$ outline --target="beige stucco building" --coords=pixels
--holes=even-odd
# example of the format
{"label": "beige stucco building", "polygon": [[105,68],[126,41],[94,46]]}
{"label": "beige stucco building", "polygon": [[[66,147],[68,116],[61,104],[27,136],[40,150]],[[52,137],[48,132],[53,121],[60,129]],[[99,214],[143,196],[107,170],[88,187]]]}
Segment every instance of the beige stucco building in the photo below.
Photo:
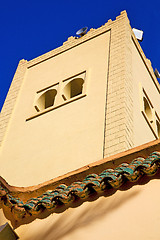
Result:
{"label": "beige stucco building", "polygon": [[[124,10],[114,21],[110,20],[104,25],[97,29],[90,29],[87,34],[79,38],[71,37],[58,48],[30,61],[21,60],[14,77],[0,116],[0,162],[1,166],[0,191],[0,225],[4,226],[0,230],[0,239],[17,239],[17,234],[21,240],[43,239],[48,240],[89,239],[136,239],[160,239],[159,203],[160,197],[158,190],[160,186],[159,176],[160,156],[158,152],[160,148],[159,136],[160,132],[160,87],[149,60],[145,56],[131,28],[126,12]],[[4,225],[7,221],[13,229],[8,225]]]}

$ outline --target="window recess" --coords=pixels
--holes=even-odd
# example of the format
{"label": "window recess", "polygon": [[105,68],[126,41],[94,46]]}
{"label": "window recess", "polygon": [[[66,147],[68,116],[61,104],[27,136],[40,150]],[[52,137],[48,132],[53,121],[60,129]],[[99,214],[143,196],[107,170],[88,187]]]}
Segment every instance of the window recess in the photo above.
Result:
{"label": "window recess", "polygon": [[28,118],[25,120],[29,120],[43,114],[67,104],[68,104],[74,101],[82,98],[86,96],[86,71],[85,71],[71,77],[58,82],[53,85],[37,91],[34,103],[34,113]]}
{"label": "window recess", "polygon": [[144,88],[141,87],[141,111],[144,117],[148,124],[154,135],[157,139],[160,137],[160,120],[158,115],[156,111],[156,110],[151,102],[151,101],[146,92],[144,89]]}

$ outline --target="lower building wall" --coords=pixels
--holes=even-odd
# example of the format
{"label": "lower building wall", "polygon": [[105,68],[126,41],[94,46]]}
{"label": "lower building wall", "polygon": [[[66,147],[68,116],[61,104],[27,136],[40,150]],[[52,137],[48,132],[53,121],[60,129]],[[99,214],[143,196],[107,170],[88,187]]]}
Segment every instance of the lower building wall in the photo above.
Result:
{"label": "lower building wall", "polygon": [[97,238],[104,240],[108,239],[117,240],[121,239],[125,240],[142,239],[159,239],[160,233],[160,219],[159,215],[160,209],[160,195],[158,191],[160,187],[160,181],[157,179],[151,179],[148,183],[137,185],[135,185],[128,189],[118,190],[113,194],[107,197],[103,196],[94,201],[86,202],[79,206],[74,208],[69,208],[64,212],[59,214],[55,213],[44,219],[38,219],[26,225],[21,226],[15,230],[16,232],[22,240],[56,240],[60,239],[63,240],[88,239],[97,240]]}

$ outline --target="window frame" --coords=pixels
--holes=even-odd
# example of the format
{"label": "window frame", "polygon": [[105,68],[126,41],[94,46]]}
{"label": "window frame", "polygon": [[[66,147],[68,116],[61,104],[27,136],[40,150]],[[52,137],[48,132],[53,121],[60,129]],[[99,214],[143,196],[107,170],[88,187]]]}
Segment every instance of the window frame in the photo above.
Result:
{"label": "window frame", "polygon": [[[86,70],[65,79],[50,86],[37,91],[36,94],[36,96],[34,102],[34,113],[26,119],[26,121],[30,120],[41,115],[51,111],[58,108],[75,101],[84,97],[87,96],[86,91]],[[63,95],[63,90],[66,85],[70,82],[76,78],[82,78],[84,81],[82,89],[82,93],[68,99],[64,100]],[[50,106],[41,110],[38,109],[37,104],[38,99],[49,90],[56,90],[57,92],[57,94],[56,94],[53,106]]]}
{"label": "window frame", "polygon": [[[145,119],[147,123],[150,128],[156,139],[159,139],[160,137],[158,133],[158,128],[156,122],[157,120],[160,124],[160,119],[150,99],[144,88],[143,88],[141,84],[140,85],[140,91],[141,105],[140,103],[141,107],[141,112]],[[152,116],[152,118],[149,117],[146,112],[145,107],[144,99],[146,99],[147,102],[150,108]]]}

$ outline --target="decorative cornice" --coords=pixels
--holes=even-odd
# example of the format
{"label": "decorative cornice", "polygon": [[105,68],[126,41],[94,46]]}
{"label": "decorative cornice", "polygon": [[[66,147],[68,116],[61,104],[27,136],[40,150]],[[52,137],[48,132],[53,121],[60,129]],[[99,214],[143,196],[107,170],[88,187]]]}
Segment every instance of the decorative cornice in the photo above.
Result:
{"label": "decorative cornice", "polygon": [[70,36],[63,44],[63,45],[44,54],[38,57],[33,59],[28,62],[28,68],[29,68],[44,61],[57,55],[83,43],[111,29],[111,25],[114,24],[115,24],[121,19],[128,19],[126,11],[125,10],[121,12],[119,16],[116,17],[116,20],[112,21],[110,18],[107,23],[96,29],[91,28],[83,37],[76,38],[78,37]]}
{"label": "decorative cornice", "polygon": [[143,175],[152,176],[157,173],[157,172],[160,167],[160,152],[153,152],[149,157],[145,159],[140,157],[135,159],[130,163],[123,163],[114,169],[107,169],[99,174],[93,173],[86,176],[83,181],[74,182],[68,186],[64,184],[60,184],[55,190],[49,190],[37,197],[31,198],[26,202],[19,198],[13,197],[10,193],[4,186],[1,181],[0,188],[0,199],[1,207],[11,221],[13,226],[16,227],[27,222],[31,222],[36,218],[41,218],[42,213],[46,211],[47,216],[51,213],[55,212],[59,208],[64,209],[68,206],[70,206],[78,200],[84,201],[96,194],[104,194],[112,188],[117,189],[121,187],[125,183],[128,181],[131,182],[136,182]]}

